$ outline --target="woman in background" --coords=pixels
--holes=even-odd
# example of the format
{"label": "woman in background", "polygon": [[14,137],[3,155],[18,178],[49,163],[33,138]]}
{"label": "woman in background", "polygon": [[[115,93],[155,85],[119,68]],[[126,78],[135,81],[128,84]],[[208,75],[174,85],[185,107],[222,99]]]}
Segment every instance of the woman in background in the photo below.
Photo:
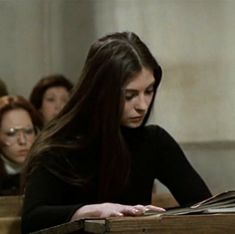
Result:
{"label": "woman in background", "polygon": [[27,233],[59,224],[84,218],[104,218],[114,216],[133,216],[142,215],[147,210],[164,211],[160,208],[150,205],[153,182],[155,178],[159,179],[172,193],[180,205],[184,206],[205,199],[211,195],[207,187],[197,172],[193,169],[176,141],[162,128],[156,125],[146,126],[154,101],[155,96],[162,76],[161,68],[147,47],[136,34],[129,32],[111,34],[98,39],[90,48],[79,82],[65,107],[53,121],[48,124],[37,139],[32,149],[26,171],[26,186],[22,222],[22,233]]}
{"label": "woman in background", "polygon": [[34,87],[30,95],[30,101],[33,105],[40,113],[42,117],[44,124],[46,124],[58,114],[64,106],[68,100],[70,95],[70,92],[73,86],[71,82],[65,76],[58,74],[53,74],[40,79],[39,81]]}
{"label": "woman in background", "polygon": [[0,195],[15,195],[20,193],[19,189],[20,187],[20,176],[23,166],[28,155],[30,149],[35,139],[37,130],[41,128],[42,124],[41,120],[36,111],[33,107],[27,100],[20,96],[5,96],[0,98]]}

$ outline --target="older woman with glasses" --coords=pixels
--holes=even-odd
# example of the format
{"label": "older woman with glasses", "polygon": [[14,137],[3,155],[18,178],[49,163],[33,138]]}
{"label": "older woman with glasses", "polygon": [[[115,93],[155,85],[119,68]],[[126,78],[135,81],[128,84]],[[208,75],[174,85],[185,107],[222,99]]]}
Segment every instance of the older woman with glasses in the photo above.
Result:
{"label": "older woman with glasses", "polygon": [[0,195],[15,195],[20,193],[19,189],[20,179],[20,174],[24,163],[27,158],[30,149],[34,141],[36,136],[37,130],[41,128],[42,122],[36,111],[32,105],[27,100],[20,96],[5,96],[0,98]]}

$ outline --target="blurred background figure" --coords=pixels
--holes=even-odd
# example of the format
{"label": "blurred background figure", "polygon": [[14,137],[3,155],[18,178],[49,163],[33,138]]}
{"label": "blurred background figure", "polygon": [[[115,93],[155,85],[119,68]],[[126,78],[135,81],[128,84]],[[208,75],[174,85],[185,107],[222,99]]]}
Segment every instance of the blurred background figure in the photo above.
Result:
{"label": "blurred background figure", "polygon": [[3,80],[1,78],[0,80],[0,97],[7,95],[8,95],[8,92],[7,87]]}
{"label": "blurred background figure", "polygon": [[40,113],[42,117],[44,124],[45,124],[55,117],[61,110],[69,99],[71,89],[73,88],[73,84],[69,81],[69,79],[62,75],[58,74],[54,74],[42,78],[34,87],[30,95],[30,101],[33,105]]}
{"label": "blurred background figure", "polygon": [[25,161],[27,158],[30,149],[35,139],[37,132],[42,126],[42,121],[38,113],[30,103],[24,98],[20,96],[5,96],[0,98],[0,195],[15,195],[20,194],[20,174]]}

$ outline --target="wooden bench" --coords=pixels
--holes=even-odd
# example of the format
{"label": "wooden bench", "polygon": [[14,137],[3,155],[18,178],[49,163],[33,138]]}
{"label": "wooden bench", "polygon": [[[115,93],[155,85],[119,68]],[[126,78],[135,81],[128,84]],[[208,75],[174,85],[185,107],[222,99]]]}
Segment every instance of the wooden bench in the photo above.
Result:
{"label": "wooden bench", "polygon": [[0,196],[0,233],[3,234],[19,234],[22,232],[20,231],[21,213],[22,205],[23,201],[22,196]]}
{"label": "wooden bench", "polygon": [[[21,216],[21,212],[23,200],[22,196],[0,196],[0,234],[19,234],[21,233],[20,228]],[[163,194],[153,193],[152,198],[152,204],[165,208],[174,207],[178,206],[178,204],[172,195],[167,193]]]}
{"label": "wooden bench", "polygon": [[91,219],[83,220],[66,223],[53,227],[35,232],[33,234],[76,234],[80,233],[83,234],[87,233],[92,234],[138,234],[189,234],[219,234],[223,233],[230,234],[235,234],[235,214],[208,214],[206,215],[195,215],[163,216],[155,215],[135,217],[124,217],[118,218],[118,217],[103,219],[97,219],[99,220]]}

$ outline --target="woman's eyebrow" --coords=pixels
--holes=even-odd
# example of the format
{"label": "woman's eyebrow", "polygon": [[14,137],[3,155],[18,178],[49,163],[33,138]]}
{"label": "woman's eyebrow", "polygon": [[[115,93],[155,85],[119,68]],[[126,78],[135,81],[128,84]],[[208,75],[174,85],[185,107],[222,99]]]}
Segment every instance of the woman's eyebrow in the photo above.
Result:
{"label": "woman's eyebrow", "polygon": [[125,94],[133,94],[131,95],[135,94],[134,95],[139,93],[139,91],[135,89],[125,89],[124,93],[125,91]]}
{"label": "woman's eyebrow", "polygon": [[[127,92],[138,92],[138,89],[130,88],[125,88],[124,91]],[[155,82],[155,80],[151,82],[146,88],[147,89],[151,87],[152,86],[154,86]]]}

